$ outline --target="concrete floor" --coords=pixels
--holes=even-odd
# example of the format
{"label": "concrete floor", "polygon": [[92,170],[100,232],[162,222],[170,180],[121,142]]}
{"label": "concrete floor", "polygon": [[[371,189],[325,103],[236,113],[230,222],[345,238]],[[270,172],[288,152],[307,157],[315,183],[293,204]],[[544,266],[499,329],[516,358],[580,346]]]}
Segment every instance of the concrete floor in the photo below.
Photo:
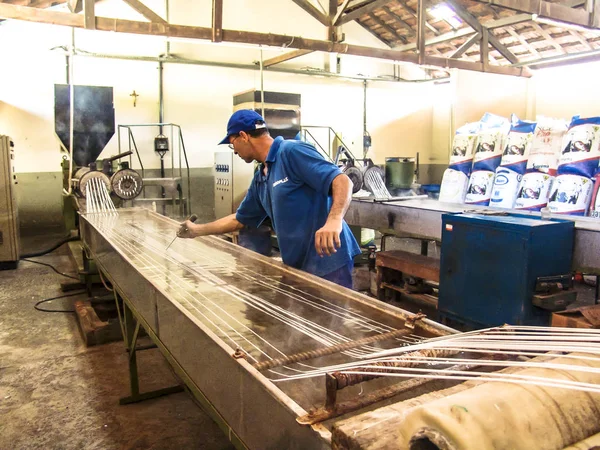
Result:
{"label": "concrete floor", "polygon": [[[129,379],[126,353],[122,341],[85,348],[74,314],[38,312],[32,307],[37,301],[62,294],[58,285],[67,279],[55,273],[49,268],[28,262],[21,262],[17,270],[0,271],[0,449],[180,449],[185,448],[208,449],[232,449],[232,445],[218,427],[193,401],[185,392],[126,406],[119,406],[119,398],[129,395]],[[138,353],[141,391],[172,386],[178,382],[157,348]],[[64,245],[53,254],[36,259],[56,266],[60,271],[74,273]],[[43,304],[44,309],[71,309],[73,301],[84,296],[76,296]],[[48,238],[23,239],[24,252],[47,247],[44,243]]]}

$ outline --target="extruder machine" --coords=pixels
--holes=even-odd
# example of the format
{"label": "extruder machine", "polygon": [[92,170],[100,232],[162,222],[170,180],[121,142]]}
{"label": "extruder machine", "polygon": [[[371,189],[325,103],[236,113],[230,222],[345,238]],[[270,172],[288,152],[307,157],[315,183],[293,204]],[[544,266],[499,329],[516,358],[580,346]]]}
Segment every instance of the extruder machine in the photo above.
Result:
{"label": "extruder machine", "polygon": [[[115,114],[113,104],[113,87],[83,86],[55,85],[55,131],[65,152],[62,163],[63,173],[63,210],[68,229],[76,229],[76,211],[97,211],[120,205],[139,196],[143,188],[143,180],[141,175],[131,168],[129,161],[120,161],[125,157],[130,156],[133,152],[126,152],[104,159],[97,159],[115,133]],[[71,137],[71,122],[74,126]],[[69,98],[73,91],[73,101]]]}

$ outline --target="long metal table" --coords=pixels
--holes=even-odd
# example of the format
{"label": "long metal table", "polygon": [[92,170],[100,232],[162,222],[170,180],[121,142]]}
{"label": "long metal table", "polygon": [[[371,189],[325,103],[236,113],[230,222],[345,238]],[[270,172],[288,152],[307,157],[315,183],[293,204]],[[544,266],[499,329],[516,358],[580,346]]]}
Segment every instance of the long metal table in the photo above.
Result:
{"label": "long metal table", "polygon": [[[166,248],[180,224],[155,213],[139,209],[123,209],[117,214],[91,214],[82,216],[80,230],[85,247],[123,299],[127,308],[143,326],[184,380],[201,399],[204,406],[237,446],[252,448],[326,448],[330,446],[332,421],[304,427],[295,421],[310,409],[322,406],[325,400],[325,383],[322,377],[285,381],[287,376],[319,367],[353,361],[373,351],[403,345],[425,337],[453,333],[451,329],[425,319],[405,338],[384,339],[349,351],[342,351],[301,362],[286,364],[260,371],[254,366],[260,363],[335,346],[402,329],[414,315],[308,274],[215,237],[205,237],[192,240],[176,239],[167,252]],[[394,379],[383,379],[341,391],[342,400],[395,384]]]}
{"label": "long metal table", "polygon": [[[389,234],[414,237],[433,240],[441,240],[442,225],[442,215],[448,213],[460,213],[467,210],[474,211],[490,210],[490,207],[444,203],[431,199],[406,200],[391,202],[374,202],[370,200],[353,199],[345,217],[346,221],[351,225],[374,229]],[[600,221],[594,218],[563,215],[552,215],[557,218],[575,221],[575,242],[573,258],[573,269],[591,273],[600,274]],[[515,210],[504,210],[496,209],[496,211],[506,211],[539,217],[541,213]]]}

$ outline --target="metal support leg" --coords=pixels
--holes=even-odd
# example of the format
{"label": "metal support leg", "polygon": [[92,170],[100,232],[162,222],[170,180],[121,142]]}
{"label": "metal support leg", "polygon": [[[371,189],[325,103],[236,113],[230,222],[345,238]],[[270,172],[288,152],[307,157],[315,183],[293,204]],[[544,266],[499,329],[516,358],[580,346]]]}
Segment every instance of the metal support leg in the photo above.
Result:
{"label": "metal support leg", "polygon": [[183,386],[179,385],[144,393],[140,393],[139,388],[139,381],[137,363],[137,349],[136,345],[140,329],[140,323],[136,321],[132,312],[125,302],[123,302],[123,308],[124,312],[123,316],[124,324],[123,328],[126,347],[129,354],[129,362],[130,384],[131,395],[120,399],[119,403],[122,405],[133,403],[155,398],[166,395],[183,391]]}
{"label": "metal support leg", "polygon": [[595,298],[595,304],[598,304],[600,300],[600,288],[599,281],[600,276],[596,274]]}
{"label": "metal support leg", "polygon": [[428,241],[426,240],[421,240],[421,255],[426,256],[428,255]]}

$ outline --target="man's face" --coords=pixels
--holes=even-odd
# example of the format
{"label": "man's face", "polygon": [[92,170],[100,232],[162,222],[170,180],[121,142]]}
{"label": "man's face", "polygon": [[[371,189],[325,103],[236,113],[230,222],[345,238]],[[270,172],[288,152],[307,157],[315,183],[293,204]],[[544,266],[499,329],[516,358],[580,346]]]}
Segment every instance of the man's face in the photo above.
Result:
{"label": "man's face", "polygon": [[253,154],[253,146],[250,140],[250,136],[246,133],[242,131],[240,134],[230,136],[229,140],[230,142],[229,146],[234,152],[237,155],[247,163],[251,163],[254,159]]}

